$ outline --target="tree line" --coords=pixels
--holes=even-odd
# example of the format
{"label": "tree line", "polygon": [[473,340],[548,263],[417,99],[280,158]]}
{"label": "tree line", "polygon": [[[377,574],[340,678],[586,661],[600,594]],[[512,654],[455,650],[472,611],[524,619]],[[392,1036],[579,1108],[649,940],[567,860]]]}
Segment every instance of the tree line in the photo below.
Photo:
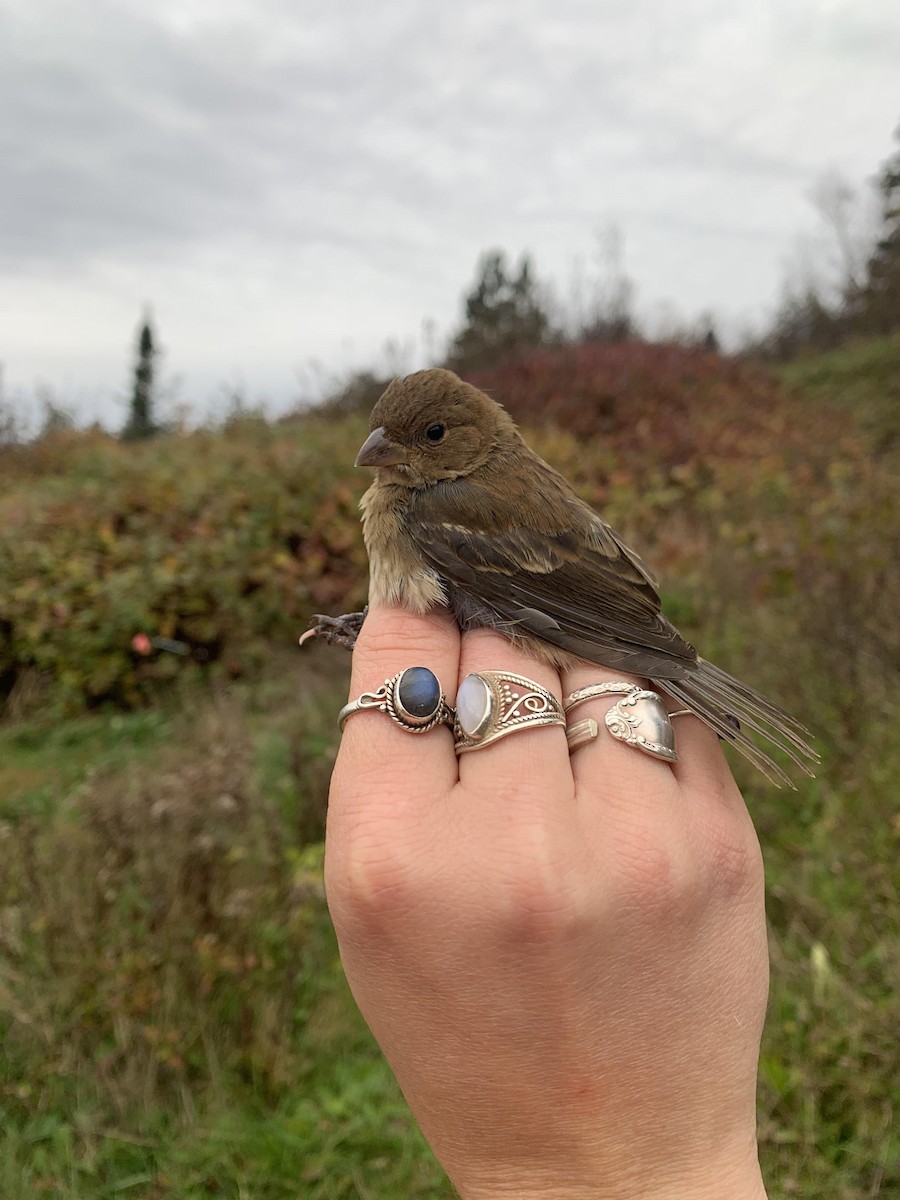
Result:
{"label": "tree line", "polygon": [[[876,175],[877,227],[874,238],[863,237],[862,249],[852,225],[853,190],[837,176],[825,176],[811,198],[830,233],[836,264],[832,281],[814,269],[800,270],[800,280],[788,285],[768,331],[749,348],[767,357],[784,360],[806,351],[822,351],[836,347],[851,338],[884,335],[900,329],[900,144]],[[900,125],[893,136],[900,143]]]}
{"label": "tree line", "polygon": [[[837,285],[811,270],[789,285],[768,328],[745,347],[754,356],[784,360],[803,352],[827,350],[853,337],[886,334],[900,329],[900,144],[879,170],[876,181],[879,205],[878,228],[861,261],[851,233],[849,216],[852,190],[837,177],[825,178],[813,199],[829,227],[839,263]],[[444,348],[443,363],[460,373],[485,368],[526,349],[572,341],[619,341],[642,335],[633,308],[634,287],[622,269],[619,233],[611,228],[601,246],[603,271],[565,319],[552,301],[550,288],[538,278],[532,258],[526,252],[514,263],[501,248],[490,249],[479,258],[475,279],[463,298],[463,323]],[[145,316],[138,330],[127,417],[119,433],[123,440],[147,439],[166,429],[157,416],[157,360],[159,351],[151,319]],[[371,371],[356,372],[326,403],[330,412],[369,408],[386,382]],[[667,338],[717,351],[718,340],[711,317],[704,317],[696,324],[671,331]],[[19,440],[20,424],[11,406],[4,401],[0,376],[0,445]],[[42,434],[73,425],[72,417],[47,394],[42,397],[45,413]],[[900,143],[900,125],[894,137]]]}

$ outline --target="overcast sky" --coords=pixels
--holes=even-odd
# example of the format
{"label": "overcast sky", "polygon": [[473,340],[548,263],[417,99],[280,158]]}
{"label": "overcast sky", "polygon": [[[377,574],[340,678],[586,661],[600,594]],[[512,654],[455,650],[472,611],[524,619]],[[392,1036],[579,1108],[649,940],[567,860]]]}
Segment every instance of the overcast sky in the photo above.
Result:
{"label": "overcast sky", "polygon": [[203,409],[227,384],[282,410],[295,400],[314,359],[330,370],[383,361],[386,338],[413,339],[421,358],[423,319],[435,321],[440,342],[459,320],[461,296],[485,247],[528,252],[565,298],[576,258],[591,260],[597,229],[617,225],[641,312],[673,304],[686,318],[711,308],[730,329],[771,309],[796,236],[814,223],[808,189],[828,166],[861,185],[891,153],[900,109],[900,4],[895,0],[679,0],[458,0],[451,6],[416,0],[332,0],[331,4],[259,0],[0,0],[0,351],[8,394],[26,398],[42,383],[85,416],[120,421],[140,312],[149,305],[181,398]]}

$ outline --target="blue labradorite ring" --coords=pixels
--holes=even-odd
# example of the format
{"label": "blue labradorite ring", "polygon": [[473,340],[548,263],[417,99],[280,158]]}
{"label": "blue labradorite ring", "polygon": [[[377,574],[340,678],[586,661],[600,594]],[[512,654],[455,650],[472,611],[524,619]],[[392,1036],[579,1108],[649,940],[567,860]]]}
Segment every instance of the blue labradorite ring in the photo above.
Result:
{"label": "blue labradorite ring", "polygon": [[419,666],[408,668],[387,680],[377,691],[364,693],[344,706],[339,713],[338,722],[341,729],[349,716],[356,712],[372,709],[387,713],[396,724],[409,733],[424,733],[440,724],[453,725],[455,713],[445,700],[441,686],[435,674],[427,668]]}

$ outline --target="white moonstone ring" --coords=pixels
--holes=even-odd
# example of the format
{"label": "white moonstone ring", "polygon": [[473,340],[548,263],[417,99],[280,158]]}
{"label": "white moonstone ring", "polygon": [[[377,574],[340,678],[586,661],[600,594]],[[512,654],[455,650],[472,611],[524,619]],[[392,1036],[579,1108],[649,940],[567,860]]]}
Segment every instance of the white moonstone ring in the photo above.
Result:
{"label": "white moonstone ring", "polygon": [[[657,693],[629,683],[613,681],[584,687],[572,693],[563,700],[563,708],[567,714],[576,706],[588,700],[603,696],[616,695],[621,697],[605,714],[605,726],[615,738],[655,758],[673,763],[678,761],[672,724],[662,699]],[[595,720],[589,718],[569,726],[566,733],[570,752],[592,741],[598,736],[599,726]]]}
{"label": "white moonstone ring", "polygon": [[390,678],[376,691],[364,693],[341,709],[337,720],[342,730],[347,718],[357,712],[373,708],[388,714],[395,723],[409,733],[425,733],[440,724],[453,725],[454,712],[445,699],[440,683],[432,671],[424,667],[410,667]]}
{"label": "white moonstone ring", "polygon": [[456,719],[454,724],[455,750],[459,754],[482,748],[514,732],[541,726],[565,725],[565,714],[559,701],[546,689],[532,680],[512,672],[485,671],[467,675],[458,688],[456,703]]}

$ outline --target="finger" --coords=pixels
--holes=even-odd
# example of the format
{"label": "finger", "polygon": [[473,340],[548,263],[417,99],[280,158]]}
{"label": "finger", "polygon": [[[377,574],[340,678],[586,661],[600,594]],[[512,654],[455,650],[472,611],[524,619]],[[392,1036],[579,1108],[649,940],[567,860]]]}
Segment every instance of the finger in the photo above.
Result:
{"label": "finger", "polygon": [[[396,804],[404,795],[418,795],[425,783],[432,793],[448,791],[457,780],[456,760],[451,729],[443,725],[415,735],[400,727],[387,713],[373,709],[353,712],[345,721],[335,774],[339,785],[344,779],[353,779],[353,786],[346,791],[339,786],[332,787],[332,803]],[[353,651],[350,694],[352,700],[364,693],[377,691],[388,680],[408,667],[425,666],[436,675],[450,703],[454,700],[459,658],[459,631],[446,609],[420,615],[398,608],[374,606],[369,609]]]}
{"label": "finger", "polygon": [[[689,791],[710,794],[732,805],[743,807],[743,801],[733,777],[721,741],[716,733],[697,717],[688,714],[675,717],[672,722],[674,727],[679,758],[673,769],[674,776],[681,788]],[[670,712],[681,711],[684,707],[666,695],[666,702]]]}
{"label": "finger", "polygon": [[[489,744],[462,754],[459,760],[459,779],[467,790],[486,797],[504,795],[545,797],[549,790],[557,793],[561,771],[570,790],[571,780],[563,726],[526,726]],[[460,684],[467,674],[488,671],[509,671],[524,677],[547,690],[559,701],[562,694],[559,673],[555,667],[526,654],[506,638],[490,629],[468,631],[463,637],[460,664]]]}
{"label": "finger", "polygon": [[[679,813],[695,861],[706,874],[718,881],[740,881],[742,885],[755,878],[762,887],[762,872],[760,851],[753,823],[743,797],[734,779],[721,741],[716,733],[693,714],[673,717],[679,760],[673,767],[673,775],[684,803],[672,808]],[[669,712],[681,711],[682,704],[666,696]],[[756,862],[755,871],[748,865]]]}
{"label": "finger", "polygon": [[[594,804],[601,798],[607,803],[618,801],[628,804],[634,804],[636,789],[644,799],[652,794],[669,797],[675,782],[670,763],[652,756],[614,737],[605,724],[606,715],[622,697],[614,694],[590,698],[567,712],[568,728],[588,719],[597,722],[597,738],[571,751],[572,771],[580,799]],[[581,689],[596,684],[619,683],[647,688],[651,687],[645,679],[599,665],[580,663],[563,672],[562,683],[566,697]]]}

